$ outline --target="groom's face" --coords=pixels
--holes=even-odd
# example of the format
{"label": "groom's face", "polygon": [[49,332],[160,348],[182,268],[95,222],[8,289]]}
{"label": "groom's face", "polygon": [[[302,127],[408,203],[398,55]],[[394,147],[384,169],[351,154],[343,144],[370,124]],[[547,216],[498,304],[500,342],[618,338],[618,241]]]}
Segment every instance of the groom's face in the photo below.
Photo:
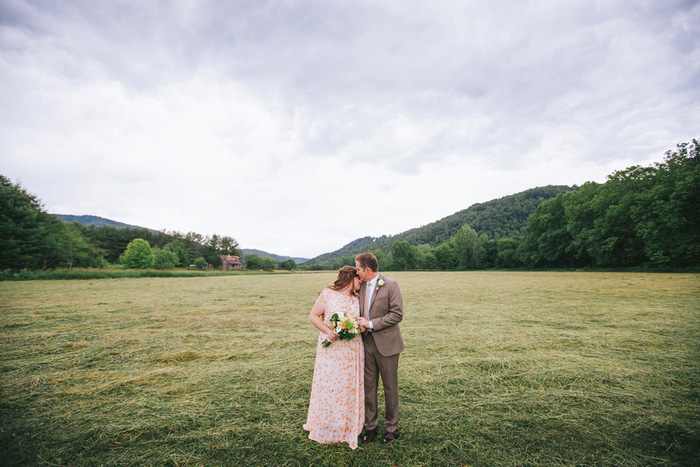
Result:
{"label": "groom's face", "polygon": [[358,274],[358,275],[363,282],[366,282],[369,278],[369,268],[363,268],[361,267],[359,262],[356,261],[356,267]]}

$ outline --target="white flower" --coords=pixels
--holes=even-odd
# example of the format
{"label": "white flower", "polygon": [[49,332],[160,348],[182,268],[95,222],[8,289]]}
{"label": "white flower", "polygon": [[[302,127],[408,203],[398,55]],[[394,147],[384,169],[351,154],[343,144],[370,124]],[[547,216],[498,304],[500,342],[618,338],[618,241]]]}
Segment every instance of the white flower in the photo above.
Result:
{"label": "white flower", "polygon": [[381,286],[385,285],[385,282],[381,279],[379,279],[377,283],[377,288],[378,290]]}

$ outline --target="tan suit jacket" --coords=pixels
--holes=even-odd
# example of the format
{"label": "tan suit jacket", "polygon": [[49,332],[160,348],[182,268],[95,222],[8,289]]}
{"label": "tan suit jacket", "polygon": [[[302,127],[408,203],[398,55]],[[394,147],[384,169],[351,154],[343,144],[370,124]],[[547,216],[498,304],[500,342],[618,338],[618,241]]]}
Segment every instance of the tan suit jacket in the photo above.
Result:
{"label": "tan suit jacket", "polygon": [[368,314],[365,309],[366,305],[366,283],[363,283],[360,289],[360,311],[362,316],[372,321],[374,330],[372,334],[378,351],[386,357],[398,354],[404,349],[404,345],[401,334],[399,324],[403,317],[403,299],[398,284],[393,280],[385,277],[380,274],[377,283],[381,280],[385,283],[374,292]]}

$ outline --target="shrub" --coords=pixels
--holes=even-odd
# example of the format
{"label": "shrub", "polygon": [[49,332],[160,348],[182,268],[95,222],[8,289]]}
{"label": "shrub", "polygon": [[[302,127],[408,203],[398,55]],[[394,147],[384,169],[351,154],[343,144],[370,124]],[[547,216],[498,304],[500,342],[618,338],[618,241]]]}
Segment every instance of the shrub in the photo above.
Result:
{"label": "shrub", "polygon": [[153,249],[154,263],[155,269],[174,269],[179,262],[179,259],[176,253],[168,249]]}
{"label": "shrub", "polygon": [[149,244],[146,240],[138,238],[129,243],[125,251],[120,258],[122,264],[128,268],[135,269],[148,269],[154,267],[154,257],[153,252]]}

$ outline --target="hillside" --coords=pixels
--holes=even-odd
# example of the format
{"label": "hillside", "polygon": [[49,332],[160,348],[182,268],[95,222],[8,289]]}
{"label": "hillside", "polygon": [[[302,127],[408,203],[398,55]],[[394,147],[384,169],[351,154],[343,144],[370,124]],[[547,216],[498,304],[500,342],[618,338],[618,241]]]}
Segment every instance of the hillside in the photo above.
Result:
{"label": "hillside", "polygon": [[562,193],[577,189],[576,187],[562,186],[547,186],[534,188],[518,193],[483,203],[477,203],[463,210],[427,225],[409,230],[393,236],[371,237],[359,238],[335,251],[320,255],[308,261],[309,264],[320,262],[333,258],[356,254],[370,250],[381,250],[388,254],[396,241],[405,241],[413,245],[427,244],[434,248],[452,238],[463,224],[467,224],[480,234],[484,233],[494,240],[524,234],[528,218],[543,201],[553,198]]}
{"label": "hillside", "polygon": [[241,253],[242,257],[243,257],[249,254],[257,254],[262,257],[268,256],[274,259],[277,263],[284,261],[288,259],[293,259],[297,264],[301,264],[310,260],[308,258],[294,257],[279,255],[260,250],[252,249],[241,249]]}
{"label": "hillside", "polygon": [[[87,215],[77,215],[55,214],[61,220],[68,223],[77,222],[86,226],[93,225],[97,227],[108,226],[112,226],[118,228],[129,228],[142,229],[142,227],[132,225],[97,216]],[[241,249],[241,256],[243,257],[248,254],[255,253],[262,257],[270,256],[278,262],[281,262],[288,259],[293,259],[298,265],[308,261],[308,258],[294,257],[279,255],[260,250],[252,249]],[[157,232],[151,229],[146,229],[155,232]]]}
{"label": "hillside", "polygon": [[83,225],[94,225],[97,227],[106,226],[104,225],[113,226],[119,228],[133,228],[140,229],[144,227],[127,224],[96,216],[88,215],[75,215],[55,214],[61,220],[68,223],[77,222]]}
{"label": "hillside", "polygon": [[[242,256],[255,253],[263,257],[268,256],[279,262],[292,258],[297,264],[311,264],[371,250],[380,250],[389,253],[393,244],[398,241],[405,241],[413,245],[427,244],[434,248],[452,238],[462,225],[467,224],[480,234],[485,233],[493,240],[518,235],[523,235],[527,220],[541,202],[553,198],[561,193],[577,189],[576,187],[560,186],[547,186],[534,188],[487,202],[474,204],[468,208],[427,225],[412,229],[393,236],[369,237],[359,238],[334,251],[320,255],[312,259],[285,256],[254,249],[242,249]],[[143,228],[96,216],[83,215],[79,216],[58,214],[58,218],[66,222],[77,222],[81,224],[98,226],[109,225],[121,228]]]}

